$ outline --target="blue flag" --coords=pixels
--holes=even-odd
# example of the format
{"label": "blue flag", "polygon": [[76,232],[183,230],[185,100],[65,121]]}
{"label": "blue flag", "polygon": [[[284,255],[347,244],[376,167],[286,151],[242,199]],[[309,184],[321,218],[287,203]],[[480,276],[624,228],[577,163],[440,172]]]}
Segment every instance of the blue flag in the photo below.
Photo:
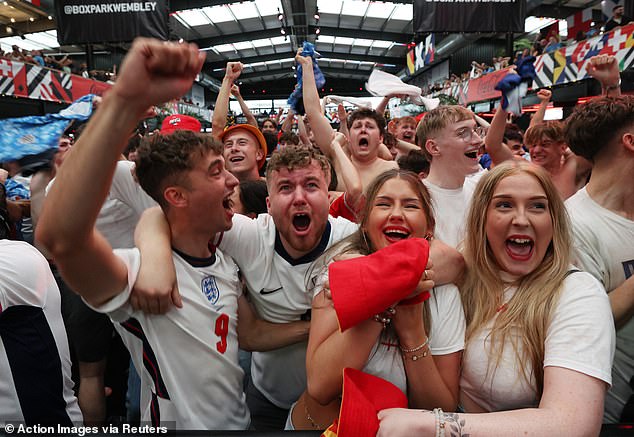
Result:
{"label": "blue flag", "polygon": [[0,120],[0,130],[2,134],[0,138],[0,162],[17,160],[25,156],[37,154],[52,149],[57,149],[59,139],[72,120],[85,121],[91,116],[92,110],[93,93],[74,101],[72,105],[58,113],[41,116],[30,116]]}
{"label": "blue flag", "polygon": [[[302,76],[302,66],[300,65],[297,70],[297,84],[293,92],[289,97],[287,101],[291,108],[296,114],[303,115],[305,112],[302,99],[303,95],[302,86],[303,81]],[[315,79],[317,89],[322,88],[326,81],[324,76],[318,66],[316,59],[316,53],[314,49],[314,45],[306,40],[303,44],[302,52],[302,56],[310,56],[312,59],[313,70]]]}

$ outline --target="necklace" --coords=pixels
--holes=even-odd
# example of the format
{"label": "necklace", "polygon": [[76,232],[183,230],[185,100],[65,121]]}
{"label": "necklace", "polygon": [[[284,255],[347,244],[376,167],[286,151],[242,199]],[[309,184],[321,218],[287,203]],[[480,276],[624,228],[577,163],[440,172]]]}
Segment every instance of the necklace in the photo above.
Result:
{"label": "necklace", "polygon": [[303,401],[304,407],[304,409],[306,417],[310,423],[312,428],[316,430],[325,430],[327,427],[316,422],[315,421],[311,416],[309,412],[307,406],[305,398]]}
{"label": "necklace", "polygon": [[504,303],[501,305],[496,309],[496,313],[500,313],[506,311],[508,307],[508,302],[506,303]]}

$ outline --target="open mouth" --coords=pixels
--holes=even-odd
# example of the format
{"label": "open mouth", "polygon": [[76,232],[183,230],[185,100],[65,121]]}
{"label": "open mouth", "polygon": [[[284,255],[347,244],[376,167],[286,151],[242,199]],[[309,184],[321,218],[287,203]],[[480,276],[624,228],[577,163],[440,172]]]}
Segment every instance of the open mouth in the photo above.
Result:
{"label": "open mouth", "polygon": [[229,160],[232,163],[240,162],[244,160],[244,157],[242,156],[233,156],[235,157],[230,157]]}
{"label": "open mouth", "polygon": [[363,147],[367,147],[369,144],[368,139],[366,138],[361,138],[359,141],[359,146]]}
{"label": "open mouth", "polygon": [[227,210],[233,211],[233,202],[231,199],[232,194],[230,194],[224,198],[223,199],[222,204],[224,209],[225,208]]}
{"label": "open mouth", "polygon": [[506,249],[507,253],[512,259],[521,261],[525,261],[529,259],[532,255],[534,247],[534,242],[531,238],[523,237],[511,237],[506,240]]}
{"label": "open mouth", "polygon": [[464,153],[464,155],[470,159],[477,159],[477,150],[475,150],[468,152]]}
{"label": "open mouth", "polygon": [[409,230],[403,227],[395,227],[391,226],[384,228],[383,232],[389,242],[392,243],[403,240],[409,238],[410,234],[411,234]]}
{"label": "open mouth", "polygon": [[311,221],[310,217],[306,214],[302,213],[298,213],[293,216],[292,222],[293,226],[297,231],[301,232],[305,231],[309,228]]}

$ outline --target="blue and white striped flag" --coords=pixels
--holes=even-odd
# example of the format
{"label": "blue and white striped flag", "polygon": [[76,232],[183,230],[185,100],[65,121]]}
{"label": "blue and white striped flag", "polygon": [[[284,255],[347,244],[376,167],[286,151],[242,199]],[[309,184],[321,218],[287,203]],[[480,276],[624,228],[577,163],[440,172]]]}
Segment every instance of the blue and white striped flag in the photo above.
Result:
{"label": "blue and white striped flag", "polygon": [[0,158],[0,162],[16,160],[28,155],[34,155],[50,149],[57,149],[59,139],[72,120],[85,121],[91,116],[94,94],[88,94],[75,101],[72,105],[58,113],[41,116],[30,116],[0,120]]}

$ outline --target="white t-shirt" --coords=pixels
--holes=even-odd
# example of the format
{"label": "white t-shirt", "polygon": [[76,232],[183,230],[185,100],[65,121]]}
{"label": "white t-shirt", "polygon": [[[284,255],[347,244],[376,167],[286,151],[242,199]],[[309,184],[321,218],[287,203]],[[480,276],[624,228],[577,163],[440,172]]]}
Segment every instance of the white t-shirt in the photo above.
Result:
{"label": "white t-shirt", "polygon": [[[133,162],[121,160],[117,162],[110,190],[98,215],[95,225],[96,229],[105,237],[113,248],[134,248],[134,230],[143,211],[147,208],[158,205],[143,190],[133,177],[131,171],[134,166]],[[46,188],[47,194],[55,179],[49,182]]]}
{"label": "white t-shirt", "polygon": [[[634,274],[634,222],[604,208],[591,199],[584,187],[565,202],[573,225],[576,263],[579,267],[593,275],[601,282],[608,293],[623,284],[625,280]],[[634,374],[634,319],[631,320],[616,333],[616,349],[612,372],[613,382],[606,398],[604,421],[609,424],[618,422],[625,403],[634,393],[629,383]]]}
{"label": "white t-shirt", "polygon": [[[595,278],[584,272],[576,272],[569,275],[565,280],[557,306],[552,313],[552,319],[546,332],[544,366],[556,366],[580,372],[611,384],[611,365],[614,354],[615,335],[609,302],[604,290]],[[511,344],[505,344],[504,350],[499,366],[495,369],[489,369],[490,331],[493,321],[488,326],[475,335],[466,345],[463,357],[463,366],[460,384],[461,392],[461,402],[466,405],[474,403],[487,412],[511,410],[534,407],[538,407],[539,401],[534,390],[535,382],[532,378],[529,387],[522,376],[521,365],[530,373],[532,368],[529,363],[518,363]],[[505,302],[509,301],[515,292],[515,288],[510,288],[505,293]]]}
{"label": "white t-shirt", "polygon": [[[262,214],[256,219],[250,219],[246,216],[234,215],[232,229],[219,236],[216,242],[221,250],[232,257],[240,267],[248,289],[251,300],[255,306],[260,317],[268,322],[285,323],[300,320],[311,308],[313,292],[307,291],[307,285],[313,283],[317,280],[306,278],[311,263],[322,254],[325,249],[357,230],[357,225],[343,218],[330,218],[320,244],[312,252],[297,260],[293,260],[283,248],[271,216],[267,214]],[[280,408],[289,409],[306,388],[306,377],[305,364],[307,343],[303,342],[266,352],[253,352],[252,357],[252,378],[255,386],[267,399]],[[317,276],[319,272],[313,271],[313,277]]]}
{"label": "white t-shirt", "polygon": [[123,260],[128,269],[128,286],[118,295],[96,310],[109,315],[125,343],[141,378],[141,420],[178,429],[199,429],[245,430],[251,422],[242,387],[244,374],[238,363],[237,314],[238,298],[241,292],[236,266],[230,258],[216,250],[215,257],[207,259],[194,258],[173,252],[173,257],[179,289],[183,302],[183,308],[172,307],[165,315],[153,315],[133,310],[129,303],[130,292],[140,268],[140,252],[135,248],[115,250],[115,254]]}
{"label": "white t-shirt", "polygon": [[431,196],[435,220],[436,224],[433,236],[451,247],[457,248],[462,242],[464,238],[466,230],[466,221],[474,191],[478,181],[485,172],[478,172],[465,178],[465,182],[461,188],[457,189],[448,189],[442,188],[432,183],[427,179],[423,179],[423,182],[429,191]]}
{"label": "white t-shirt", "polygon": [[59,290],[45,258],[32,246],[24,242],[1,240],[0,246],[0,342],[0,427],[9,422],[20,422],[29,425],[50,422],[59,423],[68,426],[83,424],[83,417],[73,390],[74,383],[71,378],[71,363],[67,337],[61,314],[61,299]]}
{"label": "white t-shirt", "polygon": [[[430,292],[429,307],[430,311],[431,329],[429,336],[429,346],[432,355],[447,355],[464,349],[465,331],[465,318],[458,288],[453,283],[437,287]],[[397,344],[382,344],[382,338],[373,349],[365,366],[362,370],[367,373],[380,377],[394,384],[407,394],[407,381],[401,352]]]}

